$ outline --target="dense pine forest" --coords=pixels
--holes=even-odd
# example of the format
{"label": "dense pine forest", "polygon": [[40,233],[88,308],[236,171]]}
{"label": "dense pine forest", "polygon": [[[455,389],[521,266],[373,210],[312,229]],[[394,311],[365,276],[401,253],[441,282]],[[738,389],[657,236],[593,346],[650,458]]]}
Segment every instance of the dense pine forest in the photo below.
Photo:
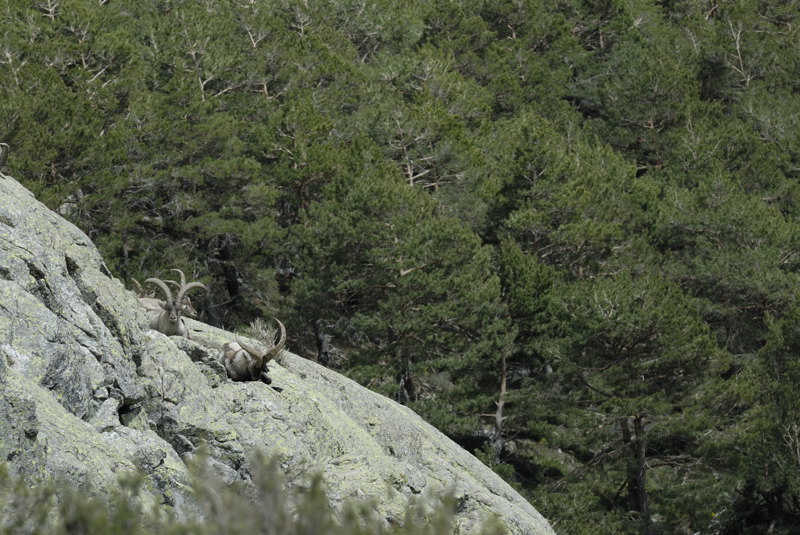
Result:
{"label": "dense pine forest", "polygon": [[115,275],[126,282],[164,275],[177,266],[210,286],[210,295],[193,303],[204,321],[234,329],[257,317],[279,316],[290,330],[290,348],[406,404],[499,472],[550,519],[557,533],[797,533],[800,528],[800,238],[800,12],[790,0],[45,0],[4,0],[0,9],[0,140],[12,146],[5,170],[92,237]]}

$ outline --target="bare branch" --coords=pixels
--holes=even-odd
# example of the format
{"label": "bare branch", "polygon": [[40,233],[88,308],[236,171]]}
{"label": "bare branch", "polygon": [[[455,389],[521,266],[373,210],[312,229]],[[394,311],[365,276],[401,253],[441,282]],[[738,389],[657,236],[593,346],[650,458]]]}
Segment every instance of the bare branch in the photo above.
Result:
{"label": "bare branch", "polygon": [[46,0],[37,4],[37,8],[42,12],[42,16],[49,18],[53,21],[57,15],[60,4],[54,0]]}

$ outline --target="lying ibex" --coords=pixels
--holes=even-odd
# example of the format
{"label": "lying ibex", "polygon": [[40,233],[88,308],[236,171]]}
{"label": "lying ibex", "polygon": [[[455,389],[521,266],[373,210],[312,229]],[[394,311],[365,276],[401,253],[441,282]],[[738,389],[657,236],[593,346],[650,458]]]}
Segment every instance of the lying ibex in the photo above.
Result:
{"label": "lying ibex", "polygon": [[[280,354],[285,345],[286,339],[286,331],[284,325],[276,318],[280,331],[279,341],[272,348],[262,351],[248,344],[236,336],[236,342],[226,343],[223,347],[221,361],[229,377],[235,381],[251,381],[260,380],[268,384],[272,381],[267,374],[267,363]],[[262,324],[254,323],[252,328],[263,337],[267,331]],[[271,345],[274,339],[264,340]],[[274,335],[274,331],[270,331],[270,338]]]}
{"label": "lying ibex", "polygon": [[140,297],[139,302],[146,310],[150,318],[150,328],[158,331],[169,336],[176,335],[189,338],[189,333],[181,317],[187,306],[187,298],[185,294],[192,289],[201,288],[208,291],[207,287],[199,282],[186,283],[185,276],[181,270],[173,269],[181,276],[181,282],[174,299],[172,293],[166,282],[157,278],[147,278],[144,284],[151,283],[159,287],[165,295],[166,301],[162,301],[154,298]]}

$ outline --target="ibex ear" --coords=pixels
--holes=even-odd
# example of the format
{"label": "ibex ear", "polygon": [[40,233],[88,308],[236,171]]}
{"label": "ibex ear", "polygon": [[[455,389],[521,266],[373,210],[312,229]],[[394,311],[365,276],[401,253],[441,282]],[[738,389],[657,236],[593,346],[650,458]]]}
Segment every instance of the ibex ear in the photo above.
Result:
{"label": "ibex ear", "polygon": [[164,302],[159,302],[160,307],[165,310],[167,309],[167,304]]}

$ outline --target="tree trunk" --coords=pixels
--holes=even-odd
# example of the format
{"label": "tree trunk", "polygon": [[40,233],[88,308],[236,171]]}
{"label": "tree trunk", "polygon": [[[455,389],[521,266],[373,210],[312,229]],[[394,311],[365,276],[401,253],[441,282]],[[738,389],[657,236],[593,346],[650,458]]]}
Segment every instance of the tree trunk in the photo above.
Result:
{"label": "tree trunk", "polygon": [[648,516],[648,500],[646,486],[646,441],[644,437],[644,427],[643,416],[637,414],[631,419],[633,426],[633,433],[627,417],[619,419],[623,442],[630,450],[631,454],[628,461],[627,478],[627,484],[629,500],[631,510],[640,513],[645,524],[649,523]]}
{"label": "tree trunk", "polygon": [[129,246],[127,232],[123,230],[122,235],[122,265],[120,270],[121,280],[127,281],[130,277],[129,267],[130,253],[130,248]]}
{"label": "tree trunk", "polygon": [[398,391],[395,400],[404,405],[410,402],[417,401],[418,397],[415,383],[411,367],[411,359],[400,347],[396,347],[395,356],[398,361],[402,363],[402,369],[398,383]]}
{"label": "tree trunk", "polygon": [[330,356],[328,339],[323,332],[322,327],[322,321],[318,318],[314,323],[314,333],[316,341],[317,353],[317,362],[325,366],[330,365]]}
{"label": "tree trunk", "polygon": [[504,354],[501,358],[501,366],[500,389],[498,399],[496,402],[495,423],[494,432],[492,438],[492,447],[495,458],[495,462],[499,463],[504,443],[503,433],[505,416],[504,411],[505,399],[507,391],[507,361]]}

